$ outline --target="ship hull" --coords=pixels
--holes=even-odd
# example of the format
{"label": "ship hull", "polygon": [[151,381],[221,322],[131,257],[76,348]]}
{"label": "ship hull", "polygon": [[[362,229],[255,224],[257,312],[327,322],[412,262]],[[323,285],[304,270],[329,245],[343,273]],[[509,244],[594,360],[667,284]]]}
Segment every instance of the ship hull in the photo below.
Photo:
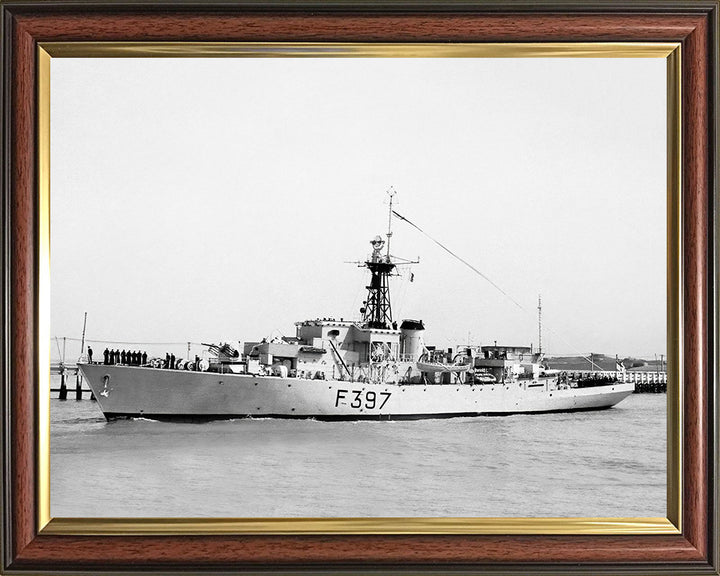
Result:
{"label": "ship hull", "polygon": [[322,420],[393,420],[594,410],[612,407],[633,392],[634,384],[617,383],[589,388],[552,389],[549,383],[526,381],[507,384],[376,384],[344,381],[314,380],[208,372],[196,372],[115,365],[81,364],[80,368],[106,418],[141,417],[164,420],[207,420],[251,417],[258,418],[312,418]]}

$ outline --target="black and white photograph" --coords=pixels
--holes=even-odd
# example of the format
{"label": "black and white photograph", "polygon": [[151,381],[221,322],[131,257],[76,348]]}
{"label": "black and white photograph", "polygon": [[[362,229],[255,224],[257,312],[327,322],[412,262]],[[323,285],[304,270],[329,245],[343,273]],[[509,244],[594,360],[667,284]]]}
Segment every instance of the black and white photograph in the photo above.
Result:
{"label": "black and white photograph", "polygon": [[51,63],[51,310],[50,503],[52,517],[263,518],[324,518],[667,517],[667,74],[665,58],[241,57],[237,58],[54,58]]}

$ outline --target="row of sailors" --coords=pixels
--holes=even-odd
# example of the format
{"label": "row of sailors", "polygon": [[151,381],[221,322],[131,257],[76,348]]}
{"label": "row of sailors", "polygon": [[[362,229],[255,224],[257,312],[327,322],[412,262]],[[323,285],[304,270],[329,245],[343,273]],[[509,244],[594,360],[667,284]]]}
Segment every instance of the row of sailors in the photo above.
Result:
{"label": "row of sailors", "polygon": [[126,365],[133,365],[138,366],[146,364],[148,357],[146,352],[118,350],[110,350],[106,348],[103,353],[105,365],[121,364]]}

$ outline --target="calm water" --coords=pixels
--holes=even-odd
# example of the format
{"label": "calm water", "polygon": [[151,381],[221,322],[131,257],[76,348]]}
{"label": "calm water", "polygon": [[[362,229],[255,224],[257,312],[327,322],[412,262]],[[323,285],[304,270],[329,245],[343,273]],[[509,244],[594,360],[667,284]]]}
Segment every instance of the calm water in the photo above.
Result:
{"label": "calm water", "polygon": [[94,401],[51,400],[51,514],[56,517],[85,516],[253,517],[426,516],[666,516],[666,395],[633,395],[611,410],[586,413],[467,418],[405,422],[324,422],[301,420],[241,420],[191,424],[137,420],[106,422]]}

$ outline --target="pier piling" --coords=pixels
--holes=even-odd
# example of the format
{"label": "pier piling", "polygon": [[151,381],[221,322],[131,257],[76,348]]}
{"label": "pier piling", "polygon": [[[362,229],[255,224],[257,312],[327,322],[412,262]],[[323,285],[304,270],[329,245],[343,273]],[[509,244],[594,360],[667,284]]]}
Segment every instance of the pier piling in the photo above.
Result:
{"label": "pier piling", "polygon": [[66,400],[67,398],[66,372],[64,368],[61,371],[61,384],[58,398],[61,400]]}
{"label": "pier piling", "polygon": [[76,400],[82,400],[82,377],[79,371],[78,371],[76,375]]}

